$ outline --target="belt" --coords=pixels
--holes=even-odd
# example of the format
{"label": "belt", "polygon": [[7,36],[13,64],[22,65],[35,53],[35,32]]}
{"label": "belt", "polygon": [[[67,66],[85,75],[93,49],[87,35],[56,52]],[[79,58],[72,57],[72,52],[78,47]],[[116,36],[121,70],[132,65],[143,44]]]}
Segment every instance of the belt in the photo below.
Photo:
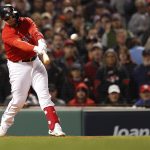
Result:
{"label": "belt", "polygon": [[18,61],[15,62],[30,62],[34,61],[37,57],[38,56],[33,56],[33,57],[26,59]]}
{"label": "belt", "polygon": [[27,59],[16,61],[9,60],[15,63],[22,62],[30,62],[34,61],[37,57],[36,55],[32,57]]}
{"label": "belt", "polygon": [[37,57],[38,56],[34,56],[28,59],[21,60],[21,62],[30,62],[34,61]]}

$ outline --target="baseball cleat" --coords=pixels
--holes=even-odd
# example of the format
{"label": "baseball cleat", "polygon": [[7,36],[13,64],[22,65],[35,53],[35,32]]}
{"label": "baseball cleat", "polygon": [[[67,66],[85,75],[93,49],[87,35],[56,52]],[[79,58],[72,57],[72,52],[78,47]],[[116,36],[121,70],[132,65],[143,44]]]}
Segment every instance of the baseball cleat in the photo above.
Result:
{"label": "baseball cleat", "polygon": [[5,136],[7,132],[6,128],[5,130],[1,125],[0,128],[0,136]]}
{"label": "baseball cleat", "polygon": [[49,135],[53,136],[57,136],[57,137],[61,136],[65,136],[65,134],[62,130],[61,126],[60,126],[58,122],[57,124],[56,122],[55,127],[53,131],[49,130],[48,134],[49,132]]}

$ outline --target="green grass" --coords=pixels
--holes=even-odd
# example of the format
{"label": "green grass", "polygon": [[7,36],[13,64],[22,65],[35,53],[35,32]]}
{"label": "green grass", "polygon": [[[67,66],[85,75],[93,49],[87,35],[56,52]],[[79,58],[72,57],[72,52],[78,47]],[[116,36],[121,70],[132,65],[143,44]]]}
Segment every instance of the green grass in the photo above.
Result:
{"label": "green grass", "polygon": [[39,136],[31,137],[23,137],[17,136],[19,137],[13,136],[8,136],[6,137],[1,137],[0,140],[0,150],[82,150],[131,150],[150,150],[150,137],[111,137],[113,136],[107,137],[102,136],[98,137],[84,137],[86,136],[81,137],[77,136],[77,137],[70,136],[62,137],[52,137],[48,136],[38,137]]}

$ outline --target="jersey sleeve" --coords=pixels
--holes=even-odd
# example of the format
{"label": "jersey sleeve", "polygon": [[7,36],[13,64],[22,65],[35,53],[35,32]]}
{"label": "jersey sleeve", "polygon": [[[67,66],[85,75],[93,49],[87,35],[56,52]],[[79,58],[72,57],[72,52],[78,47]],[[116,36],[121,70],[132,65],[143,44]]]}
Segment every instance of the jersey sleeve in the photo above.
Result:
{"label": "jersey sleeve", "polygon": [[33,20],[27,17],[26,19],[28,27],[29,32],[32,37],[37,41],[40,39],[44,38],[43,34],[39,31],[36,25]]}
{"label": "jersey sleeve", "polygon": [[[8,34],[7,32],[6,36],[1,37],[3,38],[3,42],[8,45],[14,47],[15,47],[22,50],[23,51],[33,51],[34,45],[33,45],[21,40],[19,37],[20,36],[18,36],[14,33],[10,33]],[[5,35],[5,33],[2,34]]]}

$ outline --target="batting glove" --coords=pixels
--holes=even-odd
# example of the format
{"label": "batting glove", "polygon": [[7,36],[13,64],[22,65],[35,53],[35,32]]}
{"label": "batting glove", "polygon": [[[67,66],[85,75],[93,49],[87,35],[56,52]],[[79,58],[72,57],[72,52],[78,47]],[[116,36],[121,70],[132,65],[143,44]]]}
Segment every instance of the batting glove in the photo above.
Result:
{"label": "batting glove", "polygon": [[34,46],[33,51],[41,55],[42,55],[44,50],[42,48],[38,46]]}
{"label": "batting glove", "polygon": [[47,51],[47,47],[46,43],[44,39],[39,39],[38,42],[38,46],[41,47],[42,50]]}

